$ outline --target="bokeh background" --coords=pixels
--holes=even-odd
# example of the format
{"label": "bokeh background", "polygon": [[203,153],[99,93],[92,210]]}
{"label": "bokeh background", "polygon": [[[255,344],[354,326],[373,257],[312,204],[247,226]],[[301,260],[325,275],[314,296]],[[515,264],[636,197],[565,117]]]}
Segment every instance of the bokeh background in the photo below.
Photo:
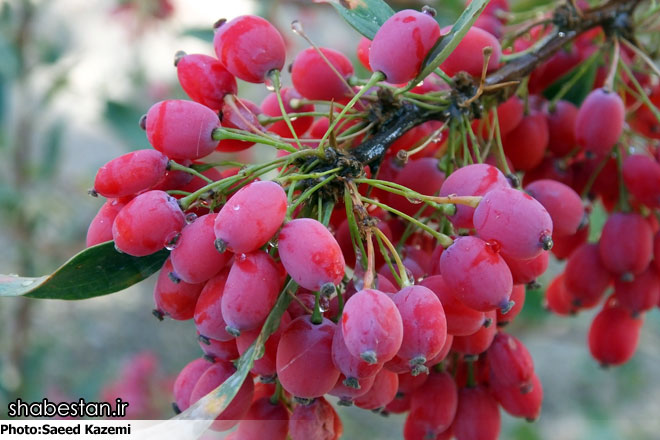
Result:
{"label": "bokeh background", "polygon": [[[83,248],[87,226],[103,202],[86,195],[98,167],[122,153],[149,146],[136,121],[156,100],[183,96],[172,61],[175,51],[212,54],[212,25],[215,20],[254,12],[274,22],[286,37],[291,59],[306,43],[290,31],[290,22],[298,18],[313,41],[354,56],[359,35],[339,18],[331,6],[305,1],[193,0],[0,0],[0,273],[33,276],[47,274]],[[7,403],[19,397],[32,402],[47,396],[55,401],[120,397],[130,400],[132,416],[142,418],[171,418],[171,383],[184,364],[200,355],[192,322],[158,321],[151,315],[154,278],[114,295],[77,302],[27,300],[22,298],[5,298],[0,301],[0,418],[5,418]],[[510,330],[529,347],[546,394],[541,419],[532,424],[504,416],[503,439],[657,439],[660,433],[660,312],[649,312],[637,355],[622,368],[603,370],[590,358],[585,336],[594,311],[569,319],[550,315],[542,307],[542,290],[529,292],[525,309]],[[347,439],[401,439],[403,420],[398,416],[384,417],[354,408],[340,408]],[[460,0],[388,2],[395,7],[421,7],[424,3],[438,8],[440,20],[450,24],[463,8]],[[240,95],[259,102],[266,93],[263,86],[241,85]],[[239,157],[244,161],[264,159],[273,152],[258,147]],[[542,2],[511,0],[513,8],[521,11]],[[555,262],[540,283],[544,286],[561,265]],[[592,219],[596,224],[603,219],[596,208]]]}

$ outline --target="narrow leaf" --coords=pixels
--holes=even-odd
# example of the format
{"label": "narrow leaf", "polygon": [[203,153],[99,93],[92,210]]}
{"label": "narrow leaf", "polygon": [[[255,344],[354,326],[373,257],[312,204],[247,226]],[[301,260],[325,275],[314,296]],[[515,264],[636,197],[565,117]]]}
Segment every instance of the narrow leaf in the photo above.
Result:
{"label": "narrow leaf", "polygon": [[[150,429],[140,433],[140,438],[159,440],[166,438],[180,438],[193,439],[200,438],[219,414],[226,409],[238,392],[253,366],[255,360],[264,355],[264,345],[270,335],[278,329],[281,317],[286,310],[291,300],[291,296],[287,292],[295,292],[298,286],[293,280],[289,280],[279,297],[277,302],[267,318],[257,339],[243,354],[238,360],[236,364],[237,371],[222,384],[170,421],[157,425]],[[197,422],[192,424],[172,423],[178,420],[191,420]]]}
{"label": "narrow leaf", "polygon": [[488,4],[489,0],[473,0],[465,9],[459,17],[448,34],[442,37],[427,57],[424,67],[420,74],[411,82],[407,89],[411,89],[415,85],[421,81],[437,68],[451,53],[454,50]]}
{"label": "narrow leaf", "polygon": [[107,242],[86,249],[76,255],[50,275],[33,278],[28,278],[9,275],[0,275],[0,296],[24,296],[32,298],[49,299],[77,300],[100,296],[120,291],[145,279],[161,268],[169,253],[166,249],[145,257],[135,257],[115,251],[113,242]]}
{"label": "narrow leaf", "polygon": [[382,0],[313,0],[317,3],[329,3],[341,14],[344,19],[348,23],[361,34],[372,40],[378,30],[386,20],[394,14],[394,10],[386,3]]}

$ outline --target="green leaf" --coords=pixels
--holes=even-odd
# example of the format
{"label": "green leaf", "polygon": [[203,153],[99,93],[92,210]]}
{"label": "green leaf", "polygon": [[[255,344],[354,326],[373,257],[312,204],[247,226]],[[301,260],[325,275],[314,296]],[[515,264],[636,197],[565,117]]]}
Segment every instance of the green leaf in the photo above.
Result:
{"label": "green leaf", "polygon": [[86,249],[76,255],[50,275],[33,278],[28,278],[9,275],[0,275],[0,296],[24,296],[32,298],[49,299],[77,300],[90,298],[120,291],[145,279],[161,268],[169,253],[166,249],[145,257],[135,257],[115,251],[113,242],[107,242]]}
{"label": "green leaf", "polygon": [[489,0],[473,0],[465,9],[459,17],[448,34],[442,37],[429,54],[424,64],[424,67],[420,74],[405,88],[410,89],[426,77],[438,67],[451,53],[457,46],[473,24],[488,4]]}
{"label": "green leaf", "polygon": [[372,40],[378,30],[386,20],[394,14],[394,10],[386,3],[382,0],[315,0],[316,3],[330,3],[342,16],[349,24],[361,34]]}
{"label": "green leaf", "polygon": [[254,361],[262,357],[264,353],[264,345],[270,335],[277,331],[282,316],[291,301],[291,296],[286,292],[295,292],[298,286],[293,280],[289,280],[267,318],[258,337],[236,362],[237,371],[218,387],[171,420],[184,420],[197,421],[193,424],[181,424],[165,422],[140,433],[140,438],[152,439],[171,438],[200,438],[218,415],[226,409],[238,392],[253,366]]}

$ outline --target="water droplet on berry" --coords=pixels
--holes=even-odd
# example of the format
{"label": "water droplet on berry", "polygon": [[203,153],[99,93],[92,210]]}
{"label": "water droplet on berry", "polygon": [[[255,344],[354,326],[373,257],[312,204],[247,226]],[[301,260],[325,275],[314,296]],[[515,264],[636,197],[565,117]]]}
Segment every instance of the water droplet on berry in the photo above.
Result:
{"label": "water droplet on berry", "polygon": [[189,224],[193,223],[197,218],[197,214],[193,213],[188,213],[187,215],[186,213],[185,220],[187,224]]}
{"label": "water droplet on berry", "polygon": [[239,211],[240,209],[240,205],[234,205],[232,209],[235,211]]}
{"label": "water droplet on berry", "polygon": [[165,243],[165,248],[170,251],[175,249],[179,243],[179,240],[181,236],[181,234],[177,232],[171,232],[167,237]]}
{"label": "water droplet on berry", "polygon": [[302,25],[299,20],[294,20],[291,24],[291,28],[293,32],[299,35],[303,35],[304,34],[304,30]]}
{"label": "water droplet on berry", "polygon": [[246,261],[247,257],[246,254],[242,253],[236,257],[236,259],[238,262],[242,262]]}
{"label": "water droplet on berry", "polygon": [[272,82],[270,79],[266,79],[264,82],[265,85],[267,90],[271,92],[275,91],[275,87],[274,87]]}
{"label": "water droplet on berry", "polygon": [[488,249],[495,253],[499,253],[501,249],[501,244],[496,240],[490,240],[486,242]]}
{"label": "water droplet on berry", "polygon": [[559,38],[563,38],[567,35],[565,33],[560,31],[561,32],[557,32],[559,33],[557,34]]}
{"label": "water droplet on berry", "polygon": [[277,238],[273,238],[267,242],[267,246],[270,248],[276,248],[278,244],[278,242]]}

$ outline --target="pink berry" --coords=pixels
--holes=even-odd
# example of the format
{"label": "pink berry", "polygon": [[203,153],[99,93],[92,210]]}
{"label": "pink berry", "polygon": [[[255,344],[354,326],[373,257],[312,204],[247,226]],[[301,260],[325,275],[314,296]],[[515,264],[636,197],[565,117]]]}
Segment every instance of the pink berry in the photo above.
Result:
{"label": "pink berry", "polygon": [[146,116],[146,131],[149,142],[155,149],[174,159],[197,159],[208,155],[213,152],[217,144],[212,135],[214,129],[220,126],[218,115],[211,109],[201,104],[192,101],[180,100],[166,100],[154,104],[149,110]]}
{"label": "pink berry", "polygon": [[159,151],[148,149],[131,152],[116,158],[107,163],[98,170],[95,180],[94,189],[100,195],[110,198],[118,198],[132,195],[150,189],[164,177],[169,159]]}
{"label": "pink berry", "polygon": [[215,34],[213,43],[216,54],[219,60],[234,76],[248,82],[257,83],[263,83],[271,70],[282,70],[285,61],[286,49],[283,38],[277,29],[269,22],[261,17],[250,15],[244,15],[222,24]]}
{"label": "pink berry", "polygon": [[192,100],[217,111],[222,107],[224,96],[228,94],[236,94],[238,90],[235,78],[232,74],[228,72],[218,60],[210,56],[199,54],[186,54],[175,61],[179,81],[183,89]]}
{"label": "pink berry", "polygon": [[307,99],[315,100],[338,101],[350,96],[352,92],[341,78],[348,79],[354,72],[351,61],[341,52],[328,48],[319,49],[341,76],[337,75],[321,56],[315,48],[307,48],[298,54],[292,65],[291,80],[296,90]]}
{"label": "pink berry", "polygon": [[369,62],[372,69],[384,73],[388,82],[398,84],[410,81],[419,73],[422,67],[422,63],[440,35],[440,28],[434,18],[427,14],[412,10],[402,10],[390,17],[380,28],[373,39],[369,54]]}

